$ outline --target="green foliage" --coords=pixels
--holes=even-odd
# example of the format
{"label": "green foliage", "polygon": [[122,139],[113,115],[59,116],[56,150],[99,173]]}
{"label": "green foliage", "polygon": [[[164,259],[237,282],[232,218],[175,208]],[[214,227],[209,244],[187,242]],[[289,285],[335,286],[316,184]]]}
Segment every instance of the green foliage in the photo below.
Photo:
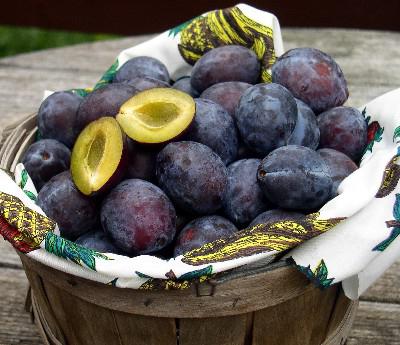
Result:
{"label": "green foliage", "polygon": [[154,278],[152,277],[147,275],[141,272],[137,271],[134,272],[141,278]]}
{"label": "green foliage", "polygon": [[198,278],[204,276],[210,276],[212,273],[212,265],[210,265],[202,269],[192,271],[182,275],[182,276],[178,279],[183,281],[186,280],[190,281],[190,280]]}
{"label": "green foliage", "polygon": [[395,140],[398,139],[400,136],[400,126],[399,126],[395,128],[393,138],[393,142],[398,143],[399,143],[399,140]]}
{"label": "green foliage", "polygon": [[31,192],[27,190],[24,190],[24,192],[31,200],[36,201],[37,197]]}
{"label": "green foliage", "polygon": [[59,47],[86,42],[90,42],[115,38],[117,36],[105,34],[90,34],[86,33],[70,32],[51,30],[45,30],[36,28],[20,27],[0,26],[0,57],[1,57],[23,53],[44,49]]}
{"label": "green foliage", "polygon": [[27,169],[23,169],[21,174],[21,178],[20,187],[22,189],[24,189],[28,179],[28,174],[26,170]]}
{"label": "green foliage", "polygon": [[95,258],[100,258],[106,260],[113,260],[105,255],[98,252],[76,244],[70,241],[56,235],[51,232],[46,234],[45,243],[45,249],[49,252],[60,257],[71,260],[73,262],[82,266],[83,264],[89,268],[95,271],[96,267]]}
{"label": "green foliage", "polygon": [[322,288],[326,288],[330,286],[335,278],[328,278],[328,269],[323,259],[321,259],[321,260],[317,267],[313,270],[311,268],[309,264],[306,268],[305,266],[297,265],[298,269],[307,276],[308,279],[314,282],[319,286]]}
{"label": "green foliage", "polygon": [[92,90],[87,88],[85,89],[71,89],[67,91],[70,91],[75,94],[81,97],[86,97],[91,91]]}
{"label": "green foliage", "polygon": [[97,89],[112,82],[112,80],[113,80],[119,65],[119,62],[117,58],[114,62],[103,75],[102,77],[97,83],[94,88],[95,91]]}
{"label": "green foliage", "polygon": [[384,251],[400,234],[400,229],[399,227],[395,227],[391,232],[388,238],[381,242],[376,246],[373,249],[373,251]]}
{"label": "green foliage", "polygon": [[[381,242],[373,248],[373,251],[384,251],[400,234],[400,227],[395,226],[392,230],[388,238],[387,238]],[[396,221],[400,221],[400,193],[396,193],[396,199],[393,208],[393,215]],[[395,225],[394,223],[392,226]],[[394,222],[397,223],[399,222]]]}

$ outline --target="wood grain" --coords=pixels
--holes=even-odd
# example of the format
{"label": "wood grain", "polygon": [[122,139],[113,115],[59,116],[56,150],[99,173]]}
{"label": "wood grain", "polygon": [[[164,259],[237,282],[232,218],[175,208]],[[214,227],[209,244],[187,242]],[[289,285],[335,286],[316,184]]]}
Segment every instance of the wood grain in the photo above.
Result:
{"label": "wood grain", "polygon": [[247,337],[246,330],[247,330],[246,326],[249,318],[252,318],[251,313],[245,314],[221,318],[188,319],[181,319],[179,322],[179,345],[201,345],[205,344],[210,345],[244,345]]}
{"label": "wood grain", "polygon": [[360,302],[354,325],[351,332],[347,345],[400,345],[400,305],[398,304],[367,302]]}
{"label": "wood grain", "polygon": [[19,344],[20,345],[35,345],[42,344],[35,325],[31,323],[29,314],[24,311],[25,298],[28,287],[28,283],[26,279],[25,274],[22,270],[18,269],[0,268],[0,290],[1,294],[0,303],[0,344],[9,345]]}
{"label": "wood grain", "polygon": [[[330,317],[336,300],[337,292],[337,287],[324,291],[315,289],[310,293],[298,296],[290,300],[284,304],[275,306],[270,308],[255,312],[253,330],[253,345],[262,345],[266,344],[271,345],[301,344],[320,345],[325,338]],[[272,332],[266,333],[266,329]]]}

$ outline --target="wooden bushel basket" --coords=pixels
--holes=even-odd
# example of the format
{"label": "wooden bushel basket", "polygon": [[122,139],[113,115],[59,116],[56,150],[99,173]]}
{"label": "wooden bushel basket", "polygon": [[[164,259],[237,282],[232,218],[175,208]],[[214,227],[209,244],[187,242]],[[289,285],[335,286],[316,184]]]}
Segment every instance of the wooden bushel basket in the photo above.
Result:
{"label": "wooden bushel basket", "polygon": [[[48,267],[24,255],[19,254],[31,287],[29,304],[45,344],[58,345],[249,345],[343,345],[350,330],[358,304],[346,298],[339,283],[323,291],[316,288],[298,271],[282,262],[266,266],[261,262],[220,274],[213,280],[184,290],[164,291],[148,291],[118,288],[77,277]],[[21,156],[34,140],[36,131],[36,114],[32,114],[18,125],[6,128],[3,133],[0,155],[0,167],[13,171]]]}

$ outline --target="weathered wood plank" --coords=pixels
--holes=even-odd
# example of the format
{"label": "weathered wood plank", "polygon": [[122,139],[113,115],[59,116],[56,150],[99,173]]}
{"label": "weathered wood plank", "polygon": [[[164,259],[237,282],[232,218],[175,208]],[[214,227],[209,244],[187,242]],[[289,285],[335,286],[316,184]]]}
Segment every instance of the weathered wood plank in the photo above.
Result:
{"label": "weathered wood plank", "polygon": [[[400,304],[400,259],[390,267],[361,297],[361,300],[393,303]],[[399,328],[400,326],[400,318],[399,320]]]}
{"label": "weathered wood plank", "polygon": [[129,47],[134,46],[154,36],[152,35],[142,35],[144,36],[126,37],[128,38],[96,42],[76,45],[72,45],[67,47],[51,49],[13,56],[0,59],[0,69],[12,67],[18,67],[22,69],[33,69],[51,72],[55,72],[63,70],[88,71],[100,73],[112,64],[117,54],[121,51]]}
{"label": "weathered wood plank", "polygon": [[205,344],[212,345],[245,345],[247,336],[246,331],[246,326],[249,318],[251,319],[251,313],[247,314],[237,315],[234,316],[214,318],[196,319],[181,319],[179,322],[179,343],[183,345],[201,345]]}
{"label": "weathered wood plank", "polygon": [[398,304],[379,303],[367,302],[360,302],[359,308],[356,317],[353,327],[348,340],[347,345],[400,345],[400,305]]}
{"label": "weathered wood plank", "polygon": [[[329,319],[332,313],[337,296],[337,288],[331,288],[328,290],[322,291],[316,288],[310,293],[298,296],[279,305],[258,311],[254,312],[254,323],[252,336],[254,345],[269,344],[267,345],[305,344],[320,345],[327,335]],[[264,341],[268,338],[268,342]],[[284,338],[281,337],[285,334]]]}
{"label": "weathered wood plank", "polygon": [[28,283],[23,271],[19,269],[0,268],[0,289],[1,293],[0,304],[0,344],[8,345],[12,345],[16,344],[21,345],[38,345],[42,344],[35,325],[31,323],[29,314],[24,311],[24,306]]}
{"label": "weathered wood plank", "polygon": [[[0,236],[0,268],[2,267],[15,268],[22,268],[21,262],[13,247]],[[1,289],[1,285],[0,283],[0,287]]]}

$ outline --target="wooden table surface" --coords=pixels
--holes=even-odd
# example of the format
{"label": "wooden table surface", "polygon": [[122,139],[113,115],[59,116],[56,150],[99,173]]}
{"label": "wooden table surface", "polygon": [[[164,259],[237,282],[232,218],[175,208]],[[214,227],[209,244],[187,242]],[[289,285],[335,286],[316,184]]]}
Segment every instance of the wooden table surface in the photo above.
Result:
{"label": "wooden table surface", "polygon": [[[111,65],[118,52],[127,47],[132,46],[148,38],[141,36],[43,51],[0,59],[0,129],[24,116],[38,109],[44,89],[56,90],[92,86],[98,79],[106,68]],[[400,33],[367,31],[311,29],[283,29],[285,49],[308,46],[318,48],[332,55],[342,67],[349,85],[350,96],[347,105],[360,106],[377,96],[400,86]],[[347,345],[367,345],[400,344],[400,259],[362,296],[357,316]],[[27,288],[27,281],[19,259],[10,246],[0,238],[0,345],[23,344],[42,344],[35,326],[31,324],[29,315],[24,312],[24,301]]]}

